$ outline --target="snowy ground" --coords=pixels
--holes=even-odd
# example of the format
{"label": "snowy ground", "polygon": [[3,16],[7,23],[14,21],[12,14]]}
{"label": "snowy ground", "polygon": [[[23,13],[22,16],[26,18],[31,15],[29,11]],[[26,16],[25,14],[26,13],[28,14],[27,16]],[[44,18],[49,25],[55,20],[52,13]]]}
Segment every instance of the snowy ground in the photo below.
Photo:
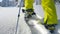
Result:
{"label": "snowy ground", "polygon": [[[0,34],[15,34],[15,30],[17,18],[18,11],[19,11],[18,7],[0,7]],[[18,34],[31,34],[30,28],[28,27],[24,20],[24,12],[23,14],[21,10],[21,16],[20,17],[18,30]],[[35,12],[39,15],[43,17],[44,16],[42,7],[38,5],[36,6],[34,5]],[[57,9],[58,21],[59,22],[60,22],[60,9],[60,5],[56,5]],[[60,34],[60,23],[57,25],[56,29],[56,33],[54,34]],[[35,34],[40,34],[37,30],[32,28],[32,33]]]}

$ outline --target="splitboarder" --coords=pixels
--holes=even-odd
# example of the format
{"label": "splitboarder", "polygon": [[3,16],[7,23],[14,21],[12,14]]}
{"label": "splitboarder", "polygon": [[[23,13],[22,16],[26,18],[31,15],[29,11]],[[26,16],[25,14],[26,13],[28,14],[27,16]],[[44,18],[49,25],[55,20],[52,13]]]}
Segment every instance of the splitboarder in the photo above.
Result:
{"label": "splitboarder", "polygon": [[[53,33],[55,29],[55,26],[58,24],[56,11],[54,0],[40,0],[42,1],[41,4],[43,8],[44,12],[44,24],[42,25],[44,25],[46,29],[50,30],[51,33]],[[25,9],[23,11],[25,14],[25,19],[27,23],[28,21],[28,19],[32,17],[34,14],[36,17],[36,12],[35,14],[33,6],[34,0],[23,0],[25,1],[24,6],[25,4]]]}

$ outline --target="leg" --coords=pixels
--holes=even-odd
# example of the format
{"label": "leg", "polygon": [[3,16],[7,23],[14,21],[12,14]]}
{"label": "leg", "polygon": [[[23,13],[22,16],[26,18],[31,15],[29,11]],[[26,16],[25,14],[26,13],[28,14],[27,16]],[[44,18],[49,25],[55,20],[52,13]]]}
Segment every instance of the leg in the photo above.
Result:
{"label": "leg", "polygon": [[34,14],[35,14],[34,11],[33,6],[34,0],[25,0],[25,5],[24,3],[25,7],[24,6],[25,10],[24,8],[23,11],[27,16],[28,17],[29,17]]}
{"label": "leg", "polygon": [[[44,12],[44,24],[48,26],[51,26],[52,28],[52,25],[58,24],[57,19],[56,8],[55,7],[54,0],[42,0],[42,5]],[[48,28],[48,27],[47,26],[47,28]]]}

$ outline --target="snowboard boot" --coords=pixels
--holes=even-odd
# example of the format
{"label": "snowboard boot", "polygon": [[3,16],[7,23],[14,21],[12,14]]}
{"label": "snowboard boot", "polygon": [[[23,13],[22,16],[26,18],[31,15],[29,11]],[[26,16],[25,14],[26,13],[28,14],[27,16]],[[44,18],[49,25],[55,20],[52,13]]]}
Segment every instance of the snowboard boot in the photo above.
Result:
{"label": "snowboard boot", "polygon": [[28,21],[33,15],[37,15],[36,14],[33,9],[30,9],[26,10],[22,9],[23,13],[25,13],[25,17],[24,17],[26,21],[27,23]]}
{"label": "snowboard boot", "polygon": [[48,25],[44,24],[45,28],[48,29],[52,34],[54,32],[56,24]]}
{"label": "snowboard boot", "polygon": [[22,9],[22,12],[25,13],[26,17],[29,17],[33,15],[37,15],[36,14],[33,9],[30,9],[26,10]]}

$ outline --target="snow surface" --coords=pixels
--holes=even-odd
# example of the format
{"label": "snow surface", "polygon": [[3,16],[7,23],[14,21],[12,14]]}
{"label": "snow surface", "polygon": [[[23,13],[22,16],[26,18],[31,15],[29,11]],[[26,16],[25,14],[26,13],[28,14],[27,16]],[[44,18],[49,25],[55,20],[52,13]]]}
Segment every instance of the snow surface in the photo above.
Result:
{"label": "snow surface", "polygon": [[[0,34],[15,34],[16,27],[17,17],[19,9],[18,7],[0,7]],[[31,31],[29,27],[25,22],[24,19],[24,12],[23,14],[21,10],[21,12],[19,21],[18,30],[18,34],[42,34],[40,32],[39,33],[37,29],[36,31],[36,29],[31,27]],[[44,17],[43,10],[41,6],[42,5],[34,5],[35,12],[40,16]],[[58,18],[58,22],[60,22],[60,9],[60,5],[56,5]],[[56,26],[56,33],[54,34],[60,34],[60,23]],[[32,33],[31,32],[32,29]],[[43,32],[44,32],[44,31],[43,30]]]}

